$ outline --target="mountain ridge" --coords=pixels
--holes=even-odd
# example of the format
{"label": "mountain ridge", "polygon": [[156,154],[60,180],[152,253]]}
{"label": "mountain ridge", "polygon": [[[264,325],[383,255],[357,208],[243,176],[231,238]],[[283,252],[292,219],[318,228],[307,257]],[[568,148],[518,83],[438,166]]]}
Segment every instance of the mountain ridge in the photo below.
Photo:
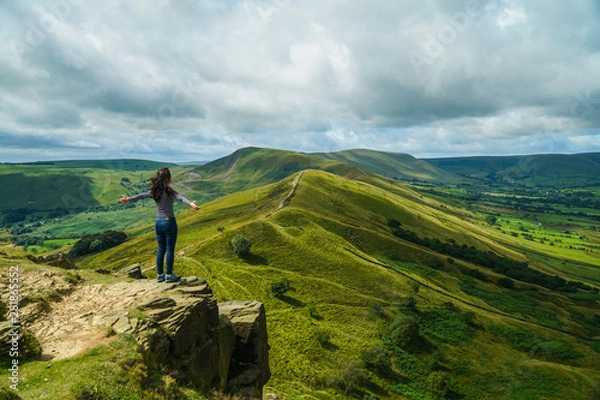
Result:
{"label": "mountain ridge", "polygon": [[437,167],[464,177],[475,179],[492,181],[497,180],[515,182],[532,185],[559,186],[594,186],[600,184],[600,153],[580,153],[576,154],[545,154],[514,156],[481,156],[437,158],[422,159]]}
{"label": "mountain ridge", "polygon": [[299,171],[307,169],[317,169],[335,173],[344,176],[359,176],[365,173],[361,169],[339,161],[325,159],[308,154],[284,150],[249,147],[237,150],[229,155],[192,169],[188,173],[196,174],[198,178],[188,178],[188,184],[191,188],[200,192],[207,192],[224,194],[272,183],[285,178]]}
{"label": "mountain ridge", "polygon": [[452,173],[445,171],[405,153],[398,153],[378,151],[366,149],[352,149],[335,152],[325,153],[310,153],[324,158],[337,160],[351,164],[369,171],[392,179],[421,182],[442,182],[454,184],[462,182],[464,179]]}

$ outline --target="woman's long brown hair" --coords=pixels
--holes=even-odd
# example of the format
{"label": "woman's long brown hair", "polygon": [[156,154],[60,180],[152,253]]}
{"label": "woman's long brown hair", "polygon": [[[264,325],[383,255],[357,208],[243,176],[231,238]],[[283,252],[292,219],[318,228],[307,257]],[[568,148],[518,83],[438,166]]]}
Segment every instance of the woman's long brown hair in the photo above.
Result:
{"label": "woman's long brown hair", "polygon": [[169,183],[171,178],[171,174],[169,168],[162,168],[157,170],[156,174],[151,178],[150,195],[157,202],[161,197],[163,193],[170,195],[174,192],[172,188],[170,188]]}

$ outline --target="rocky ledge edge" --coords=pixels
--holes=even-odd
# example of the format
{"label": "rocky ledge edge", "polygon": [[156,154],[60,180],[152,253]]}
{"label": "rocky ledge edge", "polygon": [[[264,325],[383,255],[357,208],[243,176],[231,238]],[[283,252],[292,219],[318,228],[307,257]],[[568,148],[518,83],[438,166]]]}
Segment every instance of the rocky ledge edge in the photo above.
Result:
{"label": "rocky ledge edge", "polygon": [[[90,310],[80,309],[81,314],[75,319],[79,325],[69,326],[72,334],[85,330],[107,329],[115,334],[127,333],[133,335],[137,341],[145,362],[150,368],[167,369],[175,376],[189,381],[201,391],[206,393],[215,390],[245,398],[262,398],[264,386],[270,378],[268,337],[264,305],[257,301],[230,301],[218,303],[206,280],[190,275],[175,283],[161,283],[145,279],[130,280],[106,285],[78,286],[77,290],[62,299],[61,304],[76,302],[70,295],[90,299]],[[51,306],[48,311],[39,315],[40,324],[46,319],[45,327],[54,327],[59,331],[52,333],[45,333],[36,328],[36,321],[32,321],[27,330],[40,337],[43,349],[45,339],[51,340],[53,335],[62,335],[60,319],[52,321],[47,319],[56,318]],[[8,335],[12,331],[9,321],[0,322],[0,336]],[[9,339],[1,342],[9,344]]]}

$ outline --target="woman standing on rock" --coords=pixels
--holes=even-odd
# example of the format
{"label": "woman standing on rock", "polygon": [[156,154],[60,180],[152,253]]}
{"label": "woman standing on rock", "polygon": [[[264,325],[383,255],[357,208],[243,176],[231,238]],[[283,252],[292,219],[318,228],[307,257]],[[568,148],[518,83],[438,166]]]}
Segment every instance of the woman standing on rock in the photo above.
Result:
{"label": "woman standing on rock", "polygon": [[[152,198],[156,202],[157,210],[155,229],[158,246],[156,261],[157,282],[175,282],[180,281],[181,277],[173,273],[174,255],[175,246],[177,238],[178,228],[173,209],[175,199],[191,207],[195,210],[199,209],[195,201],[191,202],[169,186],[172,180],[171,174],[169,168],[160,168],[151,179],[150,190],[130,197],[123,195],[119,201],[124,204],[141,199],[148,198]],[[166,253],[166,277],[164,271],[164,261]]]}

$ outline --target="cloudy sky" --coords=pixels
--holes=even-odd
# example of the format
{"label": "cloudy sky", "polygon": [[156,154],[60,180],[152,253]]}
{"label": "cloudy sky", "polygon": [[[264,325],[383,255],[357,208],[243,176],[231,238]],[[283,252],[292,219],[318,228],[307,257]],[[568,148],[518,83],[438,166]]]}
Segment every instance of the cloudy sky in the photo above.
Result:
{"label": "cloudy sky", "polygon": [[393,0],[0,0],[0,162],[64,159],[139,158],[176,162],[215,159],[247,145],[311,152],[361,148],[408,153],[418,157],[560,153],[600,151],[600,1],[435,0],[423,1]]}

